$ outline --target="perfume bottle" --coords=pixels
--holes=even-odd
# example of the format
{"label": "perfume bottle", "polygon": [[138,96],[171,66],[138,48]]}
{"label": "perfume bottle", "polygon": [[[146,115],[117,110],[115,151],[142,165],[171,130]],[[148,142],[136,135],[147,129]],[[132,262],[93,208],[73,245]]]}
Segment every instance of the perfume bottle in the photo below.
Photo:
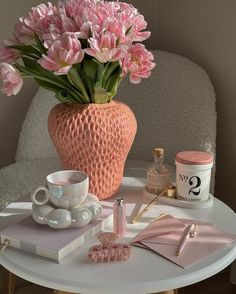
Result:
{"label": "perfume bottle", "polygon": [[160,148],[155,148],[153,153],[154,157],[154,162],[149,166],[147,170],[147,174],[146,191],[153,194],[158,194],[166,188],[168,187],[170,180],[170,174],[167,168],[165,167],[164,162],[164,149]]}
{"label": "perfume bottle", "polygon": [[123,238],[125,236],[126,232],[126,209],[125,204],[122,198],[117,198],[119,199],[116,199],[113,205],[113,232],[118,235],[119,238]]}

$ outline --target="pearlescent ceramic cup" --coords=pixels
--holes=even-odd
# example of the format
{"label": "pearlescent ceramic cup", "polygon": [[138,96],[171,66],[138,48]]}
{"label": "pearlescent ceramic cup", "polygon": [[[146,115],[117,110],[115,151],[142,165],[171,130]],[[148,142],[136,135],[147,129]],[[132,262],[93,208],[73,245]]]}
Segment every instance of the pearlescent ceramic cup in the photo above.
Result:
{"label": "pearlescent ceramic cup", "polygon": [[89,184],[89,179],[88,175],[84,173],[79,171],[69,170],[64,170],[49,174],[46,178],[46,187],[41,186],[31,193],[31,198],[34,204],[39,205],[43,205],[50,201],[55,207],[59,208],[70,209],[78,207],[83,203],[86,198],[88,194]]}

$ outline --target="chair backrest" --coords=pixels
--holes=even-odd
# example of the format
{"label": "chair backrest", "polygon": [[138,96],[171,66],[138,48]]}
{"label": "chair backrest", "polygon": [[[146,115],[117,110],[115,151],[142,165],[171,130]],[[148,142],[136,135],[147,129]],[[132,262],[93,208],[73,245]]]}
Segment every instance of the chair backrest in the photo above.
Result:
{"label": "chair backrest", "polygon": [[[202,150],[209,151],[215,154],[216,126],[215,93],[211,82],[206,72],[199,66],[187,59],[178,55],[166,52],[154,51],[155,59],[157,65],[149,79],[143,80],[140,84],[136,85],[131,84],[127,78],[121,84],[117,95],[117,99],[121,100],[130,106],[133,110],[136,116],[138,123],[138,130],[136,138],[129,156],[130,159],[152,160],[152,149],[157,146],[166,148],[166,161],[173,165],[176,152],[184,150]],[[57,102],[52,93],[40,88],[33,100],[23,125],[20,137],[16,160],[29,159],[52,158],[56,158],[57,155],[48,135],[47,128],[47,118],[50,110]]]}
{"label": "chair backrest", "polygon": [[177,151],[190,150],[208,151],[215,154],[216,131],[216,119],[215,96],[214,90],[211,82],[206,72],[199,66],[187,59],[178,55],[164,52],[154,51],[156,67],[153,71],[151,77],[137,85],[131,84],[128,79],[122,81],[118,94],[119,99],[125,102],[131,107],[135,114],[138,122],[138,131],[131,151],[129,155],[130,159],[135,159],[152,160],[152,151],[154,147],[163,147],[166,151],[166,161],[170,164],[174,164],[175,155]]}
{"label": "chair backrest", "polygon": [[20,135],[16,156],[16,161],[23,160],[30,160],[50,158],[56,158],[58,157],[55,149],[50,139],[47,128],[47,123],[48,115],[50,110],[54,105],[58,103],[52,92],[50,92],[40,87],[33,99],[28,111],[25,119],[23,123]]}

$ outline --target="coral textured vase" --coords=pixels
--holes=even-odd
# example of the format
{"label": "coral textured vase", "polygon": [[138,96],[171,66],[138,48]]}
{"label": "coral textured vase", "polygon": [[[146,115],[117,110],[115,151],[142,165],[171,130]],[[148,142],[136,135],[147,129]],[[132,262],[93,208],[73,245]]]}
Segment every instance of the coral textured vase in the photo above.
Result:
{"label": "coral textured vase", "polygon": [[130,108],[123,103],[117,101],[113,101],[105,104],[58,104],[51,110],[48,120],[48,128],[50,136],[59,155],[64,169],[70,169],[83,171],[89,175],[90,183],[89,191],[97,196],[100,200],[111,197],[118,189],[122,181],[124,166],[128,153],[134,140],[137,128],[137,123],[134,115]]}

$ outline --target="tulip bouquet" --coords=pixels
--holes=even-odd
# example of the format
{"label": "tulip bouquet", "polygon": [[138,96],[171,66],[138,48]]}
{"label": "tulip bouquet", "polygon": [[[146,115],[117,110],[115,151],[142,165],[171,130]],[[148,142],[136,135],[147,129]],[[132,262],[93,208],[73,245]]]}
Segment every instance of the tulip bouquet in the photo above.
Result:
{"label": "tulip bouquet", "polygon": [[131,83],[139,83],[142,78],[148,78],[155,65],[152,54],[140,43],[150,36],[150,32],[145,31],[147,24],[143,16],[132,5],[118,1],[110,2],[100,0],[64,0],[55,5],[50,3],[42,4],[32,8],[28,15],[20,18],[16,24],[12,38],[4,39],[4,47],[0,48],[0,77],[3,81],[2,92],[9,96],[18,94],[23,84],[23,78],[32,78],[42,87],[54,92],[57,99],[62,102],[87,103],[108,103],[116,93],[121,80],[129,74]]}

